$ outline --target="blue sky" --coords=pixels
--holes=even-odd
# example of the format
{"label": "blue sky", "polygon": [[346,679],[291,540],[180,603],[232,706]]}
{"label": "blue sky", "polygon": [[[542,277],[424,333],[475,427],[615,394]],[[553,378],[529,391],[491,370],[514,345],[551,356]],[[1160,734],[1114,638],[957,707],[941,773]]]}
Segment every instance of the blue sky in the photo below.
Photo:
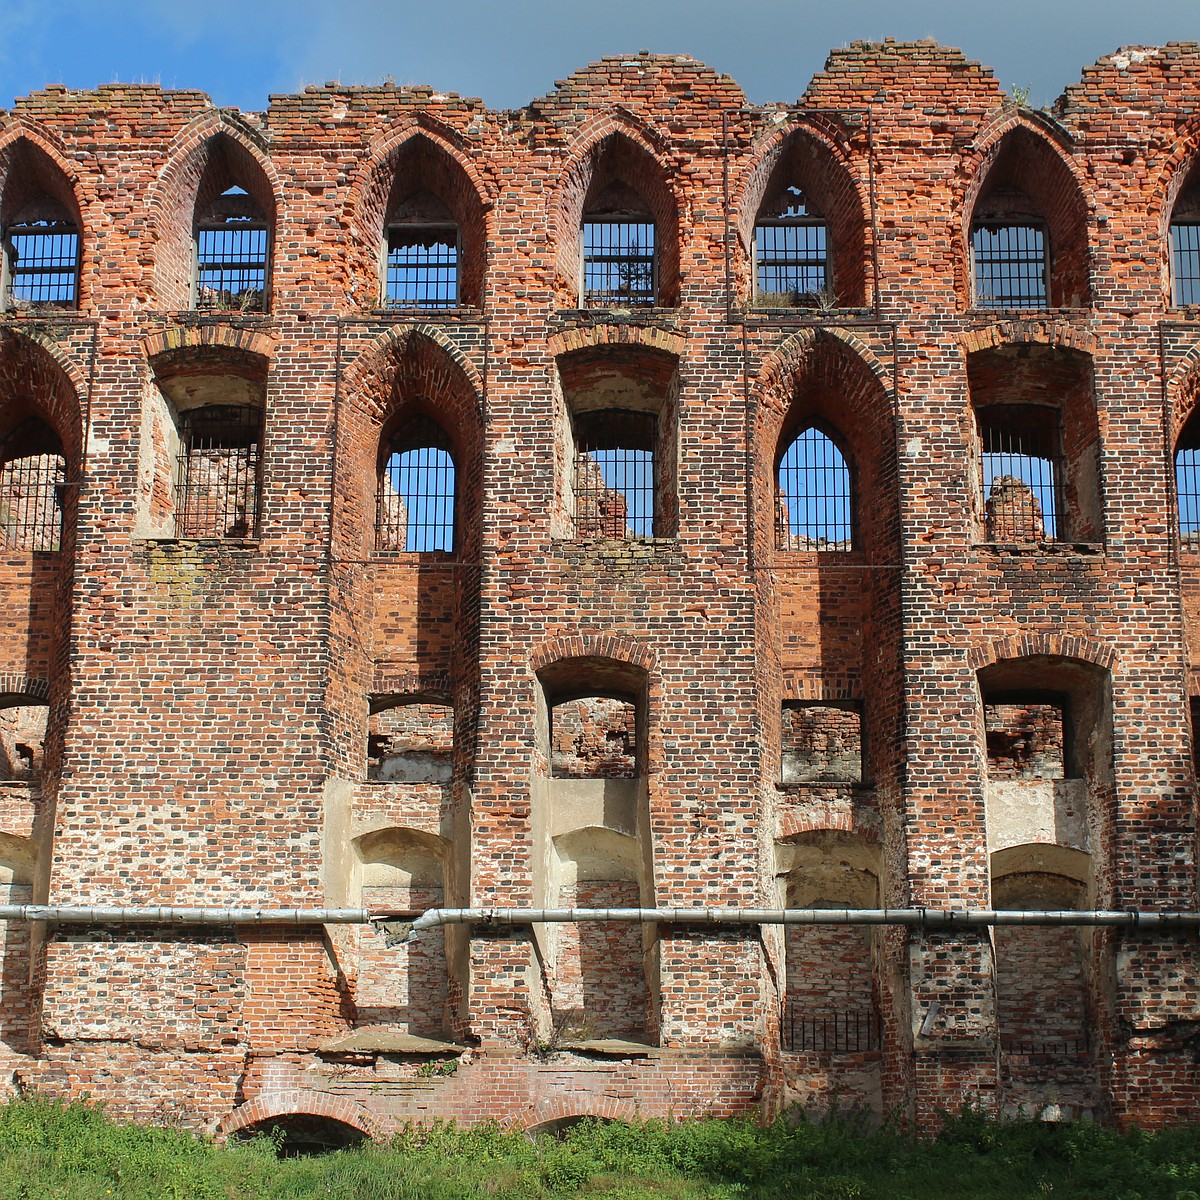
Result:
{"label": "blue sky", "polygon": [[1200,0],[1005,0],[998,4],[969,0],[820,0],[391,0],[168,0],[0,0],[0,107],[50,82],[83,89],[114,81],[143,81],[206,90],[217,104],[259,111],[271,92],[298,90],[309,82],[374,83],[386,78],[479,96],[495,108],[518,107],[551,89],[553,82],[601,55],[645,50],[690,53],[738,80],[753,103],[797,99],[831,48],[858,39],[935,37],[994,68],[1005,88],[1029,87],[1031,104],[1048,104],[1091,62],[1125,44],[1160,44],[1168,40],[1200,40]]}

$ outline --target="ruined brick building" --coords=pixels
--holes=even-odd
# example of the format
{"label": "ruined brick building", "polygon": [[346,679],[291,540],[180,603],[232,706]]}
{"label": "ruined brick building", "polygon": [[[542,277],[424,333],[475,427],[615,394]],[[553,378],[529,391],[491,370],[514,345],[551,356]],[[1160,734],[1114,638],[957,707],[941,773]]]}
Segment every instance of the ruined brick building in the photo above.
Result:
{"label": "ruined brick building", "polygon": [[[686,57],[605,58],[517,112],[417,87],[311,87],[251,115],[215,108],[201,92],[128,85],[37,92],[0,117],[0,226],[5,248],[0,340],[1,860],[8,903],[390,908],[462,906],[1197,910],[1192,712],[1200,682],[1200,47],[1125,49],[1086,69],[1051,112],[1023,109],[956,49],[887,42],[837,50],[796,105],[749,106],[735,82]],[[328,1140],[438,1116],[544,1125],[577,1117],[762,1112],[831,1098],[929,1115],[962,1104],[1151,1122],[1198,1116],[1200,975],[1195,931],[1060,927],[933,928],[650,924],[454,924],[393,946],[375,925],[10,923],[0,959],[2,1067],[18,1088],[103,1097],[119,1112],[238,1132],[281,1117]]]}

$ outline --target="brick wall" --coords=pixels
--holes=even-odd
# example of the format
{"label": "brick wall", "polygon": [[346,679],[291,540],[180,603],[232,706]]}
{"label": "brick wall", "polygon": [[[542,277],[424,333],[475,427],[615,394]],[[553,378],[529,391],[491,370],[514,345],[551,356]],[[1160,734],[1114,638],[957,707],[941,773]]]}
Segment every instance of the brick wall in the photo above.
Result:
{"label": "brick wall", "polygon": [[[425,87],[310,87],[251,115],[216,109],[202,92],[116,83],[85,93],[49,86],[0,115],[0,225],[36,210],[76,224],[82,247],[76,306],[0,312],[0,435],[41,421],[63,453],[61,548],[7,547],[0,557],[0,692],[5,703],[44,704],[47,721],[39,776],[0,796],[0,857],[15,886],[62,903],[358,904],[377,887],[414,905],[529,905],[554,893],[632,904],[773,906],[806,871],[817,901],[824,872],[870,875],[870,904],[986,907],[999,866],[1072,871],[1089,907],[1195,909],[1192,697],[1200,697],[1200,559],[1175,520],[1171,460],[1200,399],[1198,312],[1170,307],[1170,214],[1195,211],[1200,136],[1192,113],[1200,56],[1194,43],[1119,51],[1086,68],[1049,114],[1019,108],[986,68],[936,43],[860,42],[834,51],[795,105],[749,106],[736,82],[685,56],[639,54],[594,62],[512,113]],[[1044,1101],[1041,1065],[998,1061],[1008,1012],[1038,1013],[1050,998],[1020,991],[1040,974],[1070,975],[1067,939],[889,931],[867,947],[843,932],[804,935],[663,925],[558,931],[456,927],[417,949],[389,949],[378,931],[8,930],[3,959],[3,1062],[24,1085],[105,1099],[115,1111],[228,1128],[286,1103],[369,1130],[436,1116],[535,1123],[574,1116],[759,1111],[845,1092],[934,1122],[938,1109]],[[1126,1122],[1195,1117],[1195,948],[1180,936],[1108,933],[1078,944],[1088,1050],[1068,1106]],[[222,399],[263,410],[260,518],[247,537],[178,538],[173,457],[183,412]],[[416,417],[439,428],[456,467],[454,546],[424,553],[375,542],[378,471],[394,434]],[[654,427],[654,537],[615,537],[623,521],[574,506],[576,429],[613,408],[638,414]],[[268,311],[191,311],[196,217],[235,184],[271,230]],[[827,221],[830,287],[817,306],[775,309],[754,301],[754,223],[795,186]],[[795,436],[814,426],[838,444],[850,478],[852,539],[820,549],[778,537],[777,465]],[[780,1017],[797,960],[819,961],[823,994],[872,996],[883,1033],[875,1058],[805,1060],[781,1051]],[[653,218],[659,256],[654,306],[583,309],[581,220],[617,207]],[[460,230],[457,305],[420,311],[383,308],[382,249],[388,222],[435,210]],[[984,495],[982,429],[998,411],[1054,429],[1062,528],[1040,537],[1024,494]],[[1035,221],[1051,246],[1048,309],[977,308],[969,246],[975,221]],[[795,713],[859,714],[861,771],[780,773],[796,746]],[[379,1031],[455,1038],[469,1059],[452,1080],[416,1077],[417,1056],[365,1050],[350,1062],[329,1046]],[[562,994],[586,1027],[657,1042],[653,1054],[544,1058]],[[1039,819],[1005,843],[993,818],[1024,787],[1039,789]],[[377,764],[408,754],[438,759],[420,778]],[[1062,780],[1049,768],[1058,744],[1044,706],[1061,706]],[[405,721],[440,714],[420,749]]]}

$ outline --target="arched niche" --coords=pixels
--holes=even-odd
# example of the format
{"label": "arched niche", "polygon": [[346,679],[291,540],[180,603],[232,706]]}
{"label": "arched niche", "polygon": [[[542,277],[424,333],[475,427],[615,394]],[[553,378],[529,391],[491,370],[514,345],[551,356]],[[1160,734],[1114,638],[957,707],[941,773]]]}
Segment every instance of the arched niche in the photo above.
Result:
{"label": "arched niche", "polygon": [[[638,922],[584,922],[560,924],[551,930],[552,968],[549,974],[552,1019],[556,1030],[570,1039],[583,1042],[611,1039],[645,1041],[651,1026],[645,960],[649,932]],[[637,837],[604,826],[587,826],[554,837],[548,893],[554,906],[570,908],[642,908],[642,864]]]}
{"label": "arched niche", "polygon": [[[860,307],[869,303],[870,241],[865,204],[850,162],[816,132],[799,126],[779,135],[764,148],[748,177],[737,211],[737,253],[735,295],[738,301],[768,307]],[[779,288],[763,288],[761,253],[764,240],[758,231],[769,227],[786,230],[790,227],[814,231],[803,238],[785,238],[797,253],[806,249],[811,258],[823,247],[824,268],[821,286],[786,289],[797,293],[795,299],[777,303],[763,292],[778,292]],[[777,245],[776,249],[788,258],[788,246]],[[803,204],[803,217],[796,201]]]}
{"label": "arched niche", "polygon": [[353,266],[355,277],[352,288],[364,306],[423,310],[483,306],[487,240],[485,203],[474,180],[448,146],[421,130],[393,145],[369,171],[355,210],[354,228],[359,247]]}
{"label": "arched niche", "polygon": [[[160,178],[155,206],[156,232],[154,279],[155,304],[162,310],[177,311],[199,307],[264,312],[269,306],[273,250],[277,220],[278,200],[268,160],[245,138],[221,129],[170,161]],[[204,255],[204,231],[225,229],[218,239],[234,239],[240,249],[262,257],[242,276],[224,273],[217,254]],[[262,230],[262,239],[249,235],[252,230]]]}
{"label": "arched niche", "polygon": [[967,355],[967,384],[976,434],[973,451],[977,466],[975,501],[976,539],[987,543],[1102,542],[1104,528],[1100,473],[1101,445],[1094,396],[1092,359],[1087,352],[1044,343],[1022,342],[980,349]]}
{"label": "arched niche", "polygon": [[[596,139],[570,161],[555,199],[552,221],[557,269],[555,287],[559,308],[649,306],[671,307],[678,303],[680,286],[679,207],[662,164],[641,140],[618,128]],[[652,228],[653,250],[648,277],[645,273],[646,248],[642,234],[634,234],[640,244],[632,247],[629,237],[609,239],[589,255],[584,243],[585,226],[594,223],[634,229]],[[617,281],[613,288],[594,287],[590,300],[586,283],[590,258],[597,262],[606,255],[612,259],[613,269],[604,275]]]}
{"label": "arched niche", "polygon": [[[877,950],[881,935],[877,927],[827,924],[784,926],[785,981],[781,1032],[785,1049],[797,1052],[875,1054],[881,1045],[875,977]],[[880,847],[853,833],[817,829],[776,843],[777,882],[783,907],[791,909],[838,909],[875,908],[880,905]]]}
{"label": "arched niche", "polygon": [[963,283],[966,307],[1009,309],[1082,308],[1091,304],[1087,200],[1061,149],[1029,124],[1018,122],[987,148],[977,165],[975,176],[966,192],[963,215],[964,261],[970,266]]}
{"label": "arched niche", "polygon": [[553,533],[580,539],[630,539],[674,536],[678,529],[678,359],[674,354],[651,346],[609,343],[561,354],[556,361],[554,435],[558,482],[555,508],[551,521]]}
{"label": "arched niche", "polygon": [[[1069,926],[1003,925],[994,928],[997,1024],[1001,1052],[1017,1059],[1011,1070],[1025,1084],[1069,1083],[1078,1059],[1087,1057],[1090,1045],[1089,994],[1090,987],[1092,931]],[[1091,856],[1074,848],[1037,843],[1007,847],[991,854],[991,905],[998,910],[1077,910],[1087,907],[1091,886]]]}
{"label": "arched niche", "polygon": [[84,232],[80,206],[71,181],[50,155],[28,137],[19,137],[0,149],[0,236],[3,246],[3,262],[0,266],[0,308],[26,311],[44,308],[81,308],[81,269]]}
{"label": "arched niche", "polygon": [[418,695],[372,697],[369,705],[366,778],[369,782],[409,784],[449,784],[453,769],[455,709],[446,697]]}
{"label": "arched niche", "polygon": [[[389,948],[382,933],[370,928],[359,931],[354,992],[357,1022],[361,1025],[392,1025],[415,1037],[443,1038],[448,1025],[448,969],[444,930],[440,927],[425,931],[418,940]],[[386,826],[358,836],[353,842],[356,875],[359,882],[359,903],[368,908],[424,911],[444,906],[449,843],[439,836],[414,829]]]}
{"label": "arched niche", "polygon": [[162,352],[150,359],[151,374],[143,408],[139,454],[137,534],[149,537],[237,540],[257,537],[262,513],[263,453],[268,360],[263,354],[220,344],[199,344]]}

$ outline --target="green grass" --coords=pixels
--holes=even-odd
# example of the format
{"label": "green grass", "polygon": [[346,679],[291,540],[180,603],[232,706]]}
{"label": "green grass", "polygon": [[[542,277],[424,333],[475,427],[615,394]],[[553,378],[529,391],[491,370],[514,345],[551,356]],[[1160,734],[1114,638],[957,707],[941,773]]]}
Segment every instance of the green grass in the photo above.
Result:
{"label": "green grass", "polygon": [[1051,1127],[1022,1122],[992,1122],[970,1113],[949,1119],[938,1140],[919,1140],[891,1128],[872,1132],[852,1119],[781,1121],[765,1129],[745,1121],[649,1122],[637,1125],[583,1121],[557,1140],[528,1141],[523,1135],[488,1126],[463,1131],[447,1125],[401,1133],[389,1146],[367,1145],[318,1157],[278,1159],[268,1139],[220,1148],[179,1131],[113,1124],[93,1105],[14,1100],[0,1109],[0,1160],[5,1200],[294,1200],[305,1196],[333,1200],[544,1200],[573,1197],[607,1200],[935,1200],[960,1197],[1005,1200],[1047,1196],[1109,1200],[1200,1200],[1200,1128],[1122,1134],[1090,1125]]}

